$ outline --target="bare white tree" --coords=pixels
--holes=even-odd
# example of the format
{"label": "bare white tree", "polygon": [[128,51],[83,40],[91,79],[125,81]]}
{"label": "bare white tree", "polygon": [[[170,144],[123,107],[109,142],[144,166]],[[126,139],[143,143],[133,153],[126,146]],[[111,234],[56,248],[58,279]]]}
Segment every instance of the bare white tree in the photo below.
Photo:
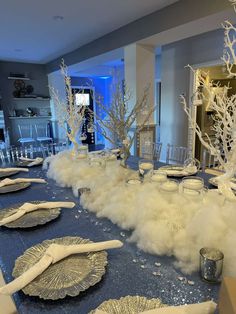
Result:
{"label": "bare white tree", "polygon": [[[132,95],[130,91],[121,81],[118,81],[113,85],[111,102],[108,106],[104,105],[102,98],[98,97],[96,101],[97,108],[95,116],[98,124],[97,129],[114,147],[121,146],[123,157],[122,165],[126,167],[126,162],[130,154],[130,150],[133,144],[136,135],[148,122],[155,108],[149,104],[149,87],[146,87],[143,92],[142,96],[130,109],[130,100],[132,99]],[[136,120],[136,126],[130,131]],[[91,112],[92,115],[95,114]]]}
{"label": "bare white tree", "polygon": [[[194,102],[189,105],[184,96],[181,96],[181,102],[186,113],[187,114],[190,126],[194,129],[201,143],[219,162],[225,173],[217,178],[219,191],[229,198],[235,198],[235,196],[231,189],[231,180],[236,174],[236,94],[229,95],[230,86],[225,86],[225,92],[217,92],[217,90],[220,86],[209,79],[208,74],[198,70],[195,74],[197,75],[198,87],[195,95],[193,95],[192,100],[199,96],[207,101],[208,107],[214,114],[214,124],[213,129],[215,133],[215,141],[211,140],[207,133],[203,134],[199,126],[192,117],[191,112],[191,108],[194,104]],[[236,77],[236,72],[235,68],[236,64],[236,28],[227,20],[223,26],[225,31],[224,50],[222,59],[226,67],[229,78]],[[236,6],[236,0],[231,0],[232,4]],[[215,91],[213,94],[213,87]],[[190,67],[193,72],[194,70]]]}
{"label": "bare white tree", "polygon": [[75,104],[75,96],[72,91],[71,84],[71,79],[68,73],[68,69],[63,59],[60,66],[61,70],[61,73],[64,79],[65,85],[66,95],[66,99],[60,99],[58,91],[53,88],[54,87],[49,87],[51,92],[52,98],[55,106],[57,118],[59,124],[65,131],[69,139],[73,144],[72,155],[75,155],[78,150],[78,144],[76,138],[84,120],[84,116],[85,106],[82,104]]}

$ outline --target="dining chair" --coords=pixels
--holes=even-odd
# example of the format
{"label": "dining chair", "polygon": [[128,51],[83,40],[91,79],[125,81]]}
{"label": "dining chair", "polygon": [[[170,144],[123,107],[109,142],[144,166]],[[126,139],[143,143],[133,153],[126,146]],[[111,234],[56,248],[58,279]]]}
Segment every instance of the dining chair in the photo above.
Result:
{"label": "dining chair", "polygon": [[27,143],[31,143],[35,142],[35,139],[33,137],[33,129],[31,124],[24,124],[26,125],[19,124],[18,127],[20,138],[19,136],[18,142],[19,142],[23,145]]}
{"label": "dining chair", "polygon": [[53,141],[52,137],[50,137],[49,131],[49,127],[48,123],[41,124],[41,123],[39,124],[35,124],[36,139],[39,143],[46,142],[51,142]]}
{"label": "dining chair", "polygon": [[203,151],[202,155],[201,168],[202,172],[211,172],[211,170],[219,170],[218,165],[219,167],[219,163],[215,156],[210,153],[210,151],[204,148]]}
{"label": "dining chair", "polygon": [[186,147],[167,144],[166,163],[169,164],[176,164],[183,165],[185,161],[189,156],[190,152],[190,149]]}

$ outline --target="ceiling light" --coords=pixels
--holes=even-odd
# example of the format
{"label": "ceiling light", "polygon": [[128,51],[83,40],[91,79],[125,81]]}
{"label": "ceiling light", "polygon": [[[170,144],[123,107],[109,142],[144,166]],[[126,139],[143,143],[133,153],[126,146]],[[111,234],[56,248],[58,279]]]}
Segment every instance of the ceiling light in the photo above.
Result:
{"label": "ceiling light", "polygon": [[52,17],[54,18],[53,19],[56,21],[61,21],[65,18],[63,16],[57,15]]}

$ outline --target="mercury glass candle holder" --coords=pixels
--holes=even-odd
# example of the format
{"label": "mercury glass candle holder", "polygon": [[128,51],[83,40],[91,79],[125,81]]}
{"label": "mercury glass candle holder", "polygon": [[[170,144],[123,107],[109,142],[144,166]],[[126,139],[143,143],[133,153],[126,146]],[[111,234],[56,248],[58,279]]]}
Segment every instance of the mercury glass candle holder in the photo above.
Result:
{"label": "mercury glass candle holder", "polygon": [[193,195],[201,195],[204,190],[204,181],[202,178],[193,176],[188,176],[190,177],[185,177],[182,179],[181,188],[182,186],[182,191],[184,194]]}
{"label": "mercury glass candle holder", "polygon": [[217,283],[221,281],[221,277],[222,273],[223,265],[224,254],[219,250],[215,248],[209,248],[205,247],[200,250],[200,274],[202,279],[212,283]]}
{"label": "mercury glass candle holder", "polygon": [[152,160],[144,159],[140,159],[139,162],[139,175],[142,180],[147,179],[151,179],[151,178],[153,174],[154,164]]}
{"label": "mercury glass candle holder", "polygon": [[129,178],[126,182],[127,185],[130,186],[140,185],[142,182],[139,178]]}

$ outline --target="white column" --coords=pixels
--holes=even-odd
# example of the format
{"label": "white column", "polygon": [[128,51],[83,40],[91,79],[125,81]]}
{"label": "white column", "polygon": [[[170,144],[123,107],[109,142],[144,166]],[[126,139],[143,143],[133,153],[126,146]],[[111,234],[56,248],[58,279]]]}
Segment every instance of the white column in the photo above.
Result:
{"label": "white column", "polygon": [[[155,106],[155,94],[154,90],[155,76],[155,51],[154,47],[145,45],[137,44],[132,44],[125,47],[124,51],[125,71],[125,80],[127,88],[131,91],[132,97],[130,100],[129,105],[132,108],[137,101],[141,99],[144,91],[145,87],[149,86],[149,99],[148,99],[150,106]],[[155,114],[153,113],[146,125],[154,126],[155,122]],[[138,117],[136,122],[138,125],[141,120],[142,122],[142,117]],[[134,154],[134,146],[131,153]]]}
{"label": "white column", "polygon": [[[66,94],[64,78],[63,77],[59,71],[48,74],[48,78],[49,86],[55,89],[58,93],[61,100],[65,100],[66,98]],[[53,99],[51,99],[50,102],[50,106],[52,115],[51,120],[52,122],[53,134],[55,138],[56,139],[60,141],[66,141],[67,139],[66,133],[65,130],[58,125],[57,114]]]}

